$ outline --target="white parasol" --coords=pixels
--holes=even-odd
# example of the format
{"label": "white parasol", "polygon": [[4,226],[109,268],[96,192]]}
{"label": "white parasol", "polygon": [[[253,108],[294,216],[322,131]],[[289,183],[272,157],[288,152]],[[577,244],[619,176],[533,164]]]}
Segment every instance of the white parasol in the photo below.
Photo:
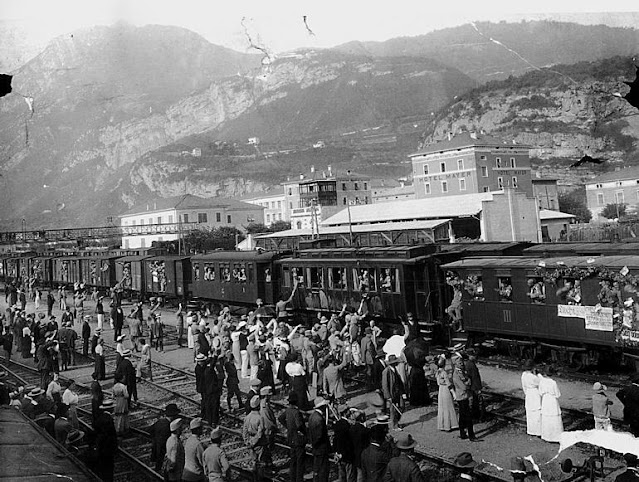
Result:
{"label": "white parasol", "polygon": [[392,354],[399,358],[405,346],[405,341],[403,335],[392,335],[386,342],[383,347],[383,351],[385,352],[387,356]]}

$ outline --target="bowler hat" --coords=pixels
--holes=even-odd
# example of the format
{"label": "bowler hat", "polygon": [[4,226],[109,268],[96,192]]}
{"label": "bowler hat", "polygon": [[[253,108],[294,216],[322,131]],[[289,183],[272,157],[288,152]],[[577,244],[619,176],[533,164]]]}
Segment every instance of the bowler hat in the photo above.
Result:
{"label": "bowler hat", "polygon": [[72,430],[68,435],[67,439],[67,443],[69,444],[73,444],[78,442],[84,438],[85,434],[86,433],[80,430]]}
{"label": "bowler hat", "polygon": [[477,462],[473,460],[472,455],[468,452],[462,452],[455,457],[454,464],[455,466],[461,468],[471,468],[476,466]]}
{"label": "bowler hat", "polygon": [[180,412],[180,410],[178,406],[174,403],[170,403],[165,407],[165,411],[166,415],[171,417],[173,416],[177,416]]}
{"label": "bowler hat", "polygon": [[386,361],[388,365],[395,365],[399,363],[399,360],[396,355],[392,354],[388,356],[387,361]]}
{"label": "bowler hat", "polygon": [[375,424],[380,425],[388,425],[390,420],[389,416],[384,414],[378,414],[376,418]]}
{"label": "bowler hat", "polygon": [[399,434],[396,440],[396,447],[400,450],[408,450],[413,448],[417,445],[415,441],[410,433],[402,432],[404,433]]}
{"label": "bowler hat", "polygon": [[207,360],[207,359],[206,355],[202,354],[203,353],[198,353],[196,357],[195,356],[195,361],[198,362],[203,362]]}

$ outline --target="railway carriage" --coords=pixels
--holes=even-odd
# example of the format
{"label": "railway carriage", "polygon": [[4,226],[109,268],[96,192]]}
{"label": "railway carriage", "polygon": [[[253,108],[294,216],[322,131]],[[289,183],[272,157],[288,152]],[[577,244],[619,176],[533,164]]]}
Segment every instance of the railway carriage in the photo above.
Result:
{"label": "railway carriage", "polygon": [[115,271],[115,260],[119,257],[107,252],[86,252],[79,255],[80,261],[81,278],[85,285],[102,289],[108,289],[116,284]]}
{"label": "railway carriage", "polygon": [[469,258],[442,265],[449,284],[463,292],[463,320],[465,329],[472,338],[494,337],[525,343],[536,342],[551,349],[573,353],[582,353],[588,356],[588,363],[596,363],[603,352],[636,356],[639,352],[639,255],[589,257],[583,256],[544,258],[518,257],[486,258]]}
{"label": "railway carriage", "polygon": [[139,293],[143,295],[145,291],[144,268],[144,260],[151,257],[147,255],[135,255],[133,256],[124,256],[120,257],[115,260],[115,276],[120,288],[126,291],[131,291]]}
{"label": "railway carriage", "polygon": [[156,295],[171,298],[183,298],[187,296],[191,282],[191,258],[184,256],[173,256],[165,255],[163,256],[155,256],[148,258],[143,261],[144,270],[145,292],[146,295]]}
{"label": "railway carriage", "polygon": [[72,256],[62,256],[52,259],[52,275],[54,284],[63,285],[78,283],[82,281],[80,266],[80,258],[74,255]]}
{"label": "railway carriage", "polygon": [[35,278],[37,286],[49,286],[53,281],[53,261],[54,257],[50,255],[46,255],[42,256],[36,256],[28,259],[28,267],[29,277]]}
{"label": "railway carriage", "polygon": [[210,254],[198,255],[191,257],[192,274],[192,293],[194,297],[221,303],[239,306],[255,306],[256,299],[260,298],[267,304],[271,304],[276,296],[279,279],[274,270],[274,260],[280,257],[279,253],[273,252],[251,251],[220,251]]}

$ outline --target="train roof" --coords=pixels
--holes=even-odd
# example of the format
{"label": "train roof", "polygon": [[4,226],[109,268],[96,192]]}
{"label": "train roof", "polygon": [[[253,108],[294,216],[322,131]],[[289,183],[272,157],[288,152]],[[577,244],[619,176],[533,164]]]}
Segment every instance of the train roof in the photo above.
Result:
{"label": "train roof", "polygon": [[622,254],[636,252],[639,254],[639,243],[633,242],[624,243],[614,242],[603,242],[581,243],[559,242],[561,243],[546,243],[540,244],[524,249],[524,254],[539,255],[551,255],[554,253],[569,253],[577,255],[582,254],[611,254],[618,253]]}
{"label": "train roof", "polygon": [[461,254],[473,256],[476,252],[478,255],[487,255],[487,253],[503,254],[511,251],[523,252],[531,244],[528,242],[490,242],[486,243],[480,242],[474,243],[465,243],[443,244],[439,245],[439,252],[442,254]]}
{"label": "train roof", "polygon": [[404,246],[382,246],[360,247],[322,248],[316,248],[301,250],[295,253],[295,258],[389,258],[395,258],[408,259],[428,255],[436,252],[436,245],[428,244],[429,245]]}
{"label": "train roof", "polygon": [[126,262],[134,262],[143,260],[151,257],[151,255],[135,255],[131,256],[125,256],[119,257],[115,260],[119,263]]}
{"label": "train roof", "polygon": [[[0,439],[0,452],[3,456],[0,465],[0,480],[16,480],[47,481],[60,477],[77,482],[96,482],[100,480],[84,467],[79,460],[66,451],[33,422],[28,419],[22,412],[11,407],[0,407],[0,424],[2,428],[2,435]],[[25,463],[25,457],[28,452],[28,462]]]}
{"label": "train roof", "polygon": [[198,260],[208,261],[221,260],[226,261],[239,260],[262,261],[270,261],[281,256],[282,252],[272,251],[253,250],[255,251],[217,251],[212,253],[206,254],[195,255],[190,258],[195,261]]}
{"label": "train roof", "polygon": [[571,256],[547,258],[531,257],[487,257],[467,258],[449,263],[443,264],[441,267],[445,269],[479,268],[527,268],[544,267],[547,269],[553,269],[563,267],[574,267],[585,268],[593,266],[599,267],[618,268],[622,268],[626,266],[629,268],[639,268],[639,255],[618,255],[614,256]]}

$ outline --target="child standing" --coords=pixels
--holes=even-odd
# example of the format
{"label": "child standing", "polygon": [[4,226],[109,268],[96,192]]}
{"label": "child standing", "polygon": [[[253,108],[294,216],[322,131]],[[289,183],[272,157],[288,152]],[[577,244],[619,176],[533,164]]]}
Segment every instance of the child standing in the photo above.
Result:
{"label": "child standing", "polygon": [[613,404],[613,403],[607,396],[605,392],[608,388],[597,381],[593,386],[594,393],[592,397],[593,413],[596,430],[602,430],[611,431],[612,427],[610,417],[610,410],[609,406]]}

